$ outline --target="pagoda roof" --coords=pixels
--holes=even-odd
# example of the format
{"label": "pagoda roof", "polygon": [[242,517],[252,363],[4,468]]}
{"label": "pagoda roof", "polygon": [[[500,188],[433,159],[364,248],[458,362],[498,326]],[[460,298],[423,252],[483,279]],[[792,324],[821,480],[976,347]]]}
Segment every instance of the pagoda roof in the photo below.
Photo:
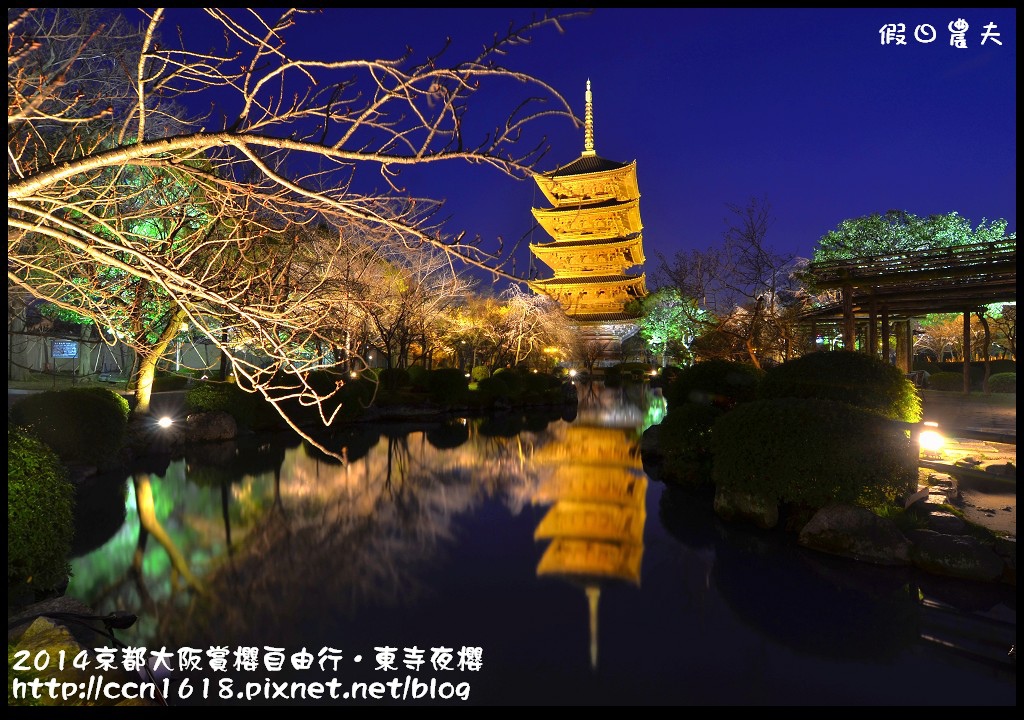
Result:
{"label": "pagoda roof", "polygon": [[640,315],[635,315],[625,312],[619,312],[617,313],[601,313],[572,315],[571,318],[574,322],[581,323],[603,323],[626,322],[635,322]]}
{"label": "pagoda roof", "polygon": [[620,238],[642,231],[642,223],[639,212],[639,198],[626,201],[611,200],[594,204],[580,204],[542,209],[532,208],[532,215],[549,236],[557,240],[579,240],[597,238]]}
{"label": "pagoda roof", "polygon": [[569,163],[547,173],[540,173],[544,177],[554,178],[617,170],[630,166],[631,162],[620,162],[611,160],[595,155],[584,155]]}
{"label": "pagoda roof", "polygon": [[625,244],[630,244],[638,242],[642,242],[642,232],[636,232],[622,237],[600,238],[573,240],[556,240],[546,243],[539,243],[531,244],[531,248],[538,251],[555,250],[573,247],[594,246]]}
{"label": "pagoda roof", "polygon": [[559,277],[531,281],[531,284],[542,285],[579,285],[602,284],[627,283],[645,279],[645,275],[624,275],[583,276]]}
{"label": "pagoda roof", "polygon": [[634,198],[626,201],[621,201],[613,199],[591,204],[579,204],[563,205],[546,208],[537,208],[533,209],[535,213],[540,212],[554,214],[570,214],[582,211],[592,211],[606,209],[613,209],[636,203],[639,198]]}

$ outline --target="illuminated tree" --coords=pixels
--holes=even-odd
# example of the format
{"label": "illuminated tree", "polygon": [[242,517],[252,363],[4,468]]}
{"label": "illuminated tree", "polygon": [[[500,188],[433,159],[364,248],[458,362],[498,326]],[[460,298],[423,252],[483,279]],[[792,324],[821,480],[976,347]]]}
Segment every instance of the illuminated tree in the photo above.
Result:
{"label": "illuminated tree", "polygon": [[521,290],[518,285],[512,285],[500,296],[504,303],[501,323],[498,328],[495,365],[509,364],[514,367],[525,363],[532,358],[538,366],[544,364],[541,357],[545,349],[554,348],[558,354],[567,354],[568,347],[574,334],[567,317],[559,304],[549,296],[527,293]]}
{"label": "illuminated tree", "polygon": [[662,366],[667,366],[670,354],[679,362],[690,362],[690,346],[695,338],[708,328],[713,326],[713,318],[699,308],[694,300],[684,297],[676,287],[666,287],[653,292],[642,300],[641,310],[642,314],[638,322],[639,332],[653,354],[661,354]]}
{"label": "illuminated tree", "polygon": [[[331,346],[325,326],[335,314],[330,293],[320,293],[339,276],[334,259],[351,237],[381,231],[414,248],[433,247],[461,261],[502,274],[507,258],[461,233],[447,233],[435,217],[439,204],[410,197],[394,180],[401,167],[461,161],[493,167],[515,178],[527,178],[548,147],[537,131],[544,120],[576,120],[562,96],[542,81],[504,66],[500,61],[538,29],[560,26],[567,16],[542,15],[524,27],[499,34],[475,59],[446,63],[443,51],[416,62],[410,54],[393,60],[305,60],[310,47],[287,41],[303,22],[318,22],[317,11],[287,10],[275,20],[256,10],[195,10],[223,28],[225,49],[205,51],[189,42],[191,27],[182,27],[175,42],[159,39],[164,10],[142,11],[143,32],[114,38],[111,45],[128,47],[122,61],[102,65],[108,84],[84,83],[105,53],[93,50],[107,37],[106,14],[94,10],[58,32],[51,8],[9,14],[9,285],[123,333],[136,350],[158,356],[177,334],[175,323],[187,322],[226,354],[242,384],[274,401],[297,396],[310,403],[320,400],[304,378],[305,369],[335,361],[309,348]],[[156,295],[166,306],[164,313],[153,308],[144,346],[114,306],[143,303]],[[197,108],[205,100],[223,113],[183,123],[178,100]],[[390,183],[385,192],[363,191],[358,179],[371,170]],[[334,248],[310,248],[309,229],[326,224]],[[490,93],[501,103],[500,116],[476,117],[494,107],[486,101]],[[140,409],[146,410],[145,381],[140,378]],[[112,288],[136,288],[123,299]],[[117,277],[112,286],[95,279]]]}
{"label": "illuminated tree", "polygon": [[776,253],[766,241],[772,221],[770,206],[766,200],[752,199],[744,206],[728,205],[733,217],[727,219],[722,245],[703,251],[678,252],[671,263],[662,258],[660,273],[683,297],[694,298],[697,308],[705,314],[698,320],[706,320],[702,334],[715,336],[700,344],[702,357],[745,358],[759,368],[763,358],[778,360],[785,358],[795,332],[790,308],[802,300],[794,274],[794,257]]}
{"label": "illuminated tree", "polygon": [[418,340],[424,348],[429,327],[431,333],[440,313],[458,301],[468,291],[468,282],[459,277],[443,254],[437,251],[423,250],[412,251],[401,245],[387,248],[383,254],[385,259],[376,263],[373,273],[375,280],[367,289],[366,297],[358,301],[371,327],[371,344],[380,351],[388,367],[408,367],[411,346]]}
{"label": "illuminated tree", "polygon": [[989,222],[984,219],[973,230],[969,220],[954,212],[922,218],[901,210],[891,210],[885,213],[844,220],[819,240],[813,256],[814,262],[901,253],[985,242],[1000,242],[1015,241],[1015,233],[1006,236],[1007,221],[1000,219]]}

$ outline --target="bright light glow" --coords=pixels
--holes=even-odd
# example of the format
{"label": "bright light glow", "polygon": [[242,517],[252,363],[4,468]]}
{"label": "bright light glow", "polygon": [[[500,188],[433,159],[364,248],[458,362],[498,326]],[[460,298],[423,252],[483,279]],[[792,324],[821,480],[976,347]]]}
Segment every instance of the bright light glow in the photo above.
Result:
{"label": "bright light glow", "polygon": [[166,428],[171,426],[174,422],[172,418],[167,416],[164,416],[159,419],[157,424],[162,428]]}
{"label": "bright light glow", "polygon": [[578,372],[574,369],[570,369],[569,372],[569,376],[571,377],[575,377],[577,373]]}
{"label": "bright light glow", "polygon": [[350,378],[356,378],[358,377],[358,373],[355,371],[351,371],[350,374]]}
{"label": "bright light glow", "polygon": [[[937,430],[923,430],[919,436],[919,444],[921,451],[928,455],[940,455],[946,440]],[[929,427],[938,428],[937,423],[931,422],[925,422],[924,425]]]}
{"label": "bright light glow", "polygon": [[467,378],[469,378],[471,377],[470,373],[465,373],[465,377]]}
{"label": "bright light glow", "polygon": [[180,332],[185,333],[189,332],[190,328],[188,324],[189,323],[182,323],[180,330]]}

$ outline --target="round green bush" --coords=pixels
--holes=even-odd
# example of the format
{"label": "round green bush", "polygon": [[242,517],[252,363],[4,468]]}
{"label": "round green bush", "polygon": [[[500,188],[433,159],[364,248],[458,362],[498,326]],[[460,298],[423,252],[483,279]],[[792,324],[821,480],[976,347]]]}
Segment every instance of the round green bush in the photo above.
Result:
{"label": "round green bush", "polygon": [[659,449],[662,455],[661,479],[671,482],[690,485],[710,484],[712,460],[710,442],[712,427],[717,419],[725,410],[710,404],[685,403],[674,407],[662,420],[658,434]]}
{"label": "round green bush", "polygon": [[91,387],[42,392],[28,395],[18,400],[11,408],[9,416],[11,422],[30,431],[55,452],[66,463],[92,465],[102,470],[111,469],[120,462],[120,454],[127,437],[129,402],[117,393],[106,388]]}
{"label": "round green bush", "polygon": [[511,400],[517,395],[510,386],[506,379],[506,374],[497,373],[489,378],[484,378],[477,383],[477,391],[484,402],[492,402],[499,398]]}
{"label": "round green bush", "polygon": [[522,393],[523,387],[523,374],[516,370],[506,369],[499,369],[494,372],[491,378],[503,384],[507,387],[511,397],[517,397]]}
{"label": "round green bush", "polygon": [[555,388],[560,388],[562,381],[551,375],[544,373],[525,372],[521,374],[521,383],[524,391],[528,392],[543,393],[548,390]]}
{"label": "round green bush", "polygon": [[391,390],[408,387],[411,385],[411,381],[410,376],[407,370],[403,368],[382,368],[379,373],[378,378],[381,385],[382,389]]}
{"label": "round green bush", "polygon": [[272,429],[280,425],[281,419],[272,403],[266,401],[261,394],[247,392],[232,382],[203,381],[196,384],[185,393],[185,406],[188,413],[223,411],[229,413],[235,420],[239,428],[254,430]]}
{"label": "round green bush", "polygon": [[963,374],[948,372],[932,373],[927,380],[927,386],[929,390],[963,392],[964,386]]}
{"label": "round green bush", "polygon": [[66,472],[55,452],[25,429],[8,424],[8,586],[9,600],[31,590],[33,595],[45,594],[61,586],[69,575],[70,566],[67,560],[73,537],[74,486],[66,480]]}
{"label": "round green bush", "polygon": [[1016,393],[1016,379],[1015,372],[1006,372],[1004,373],[998,373],[990,376],[989,381],[989,391],[993,393]]}
{"label": "round green bush", "polygon": [[816,508],[832,503],[853,503],[869,508],[894,502],[916,487],[917,476],[916,457],[908,432],[877,413],[834,400],[809,398],[775,398],[745,403],[716,419],[710,441],[713,460],[712,477],[716,487]]}
{"label": "round green bush", "polygon": [[427,389],[435,401],[447,403],[460,402],[464,401],[468,392],[469,380],[463,371],[456,368],[441,368],[430,371],[427,378]]}
{"label": "round green bush", "polygon": [[474,382],[478,382],[491,376],[491,373],[488,367],[484,366],[476,366],[472,368],[471,375],[471,380]]}
{"label": "round green bush", "polygon": [[920,398],[913,385],[898,368],[870,355],[847,351],[824,351],[807,354],[768,369],[760,386],[760,398],[767,399],[791,397],[829,399],[873,411],[891,419],[918,423],[922,412]]}
{"label": "round green bush", "polygon": [[692,403],[715,406],[727,409],[741,402],[746,402],[756,398],[759,385],[765,373],[749,364],[717,359],[713,359],[696,363],[679,371],[663,391],[669,410],[684,403]]}
{"label": "round green bush", "polygon": [[423,391],[426,389],[428,371],[422,366],[418,365],[414,365],[407,368],[409,375],[410,384],[414,390]]}

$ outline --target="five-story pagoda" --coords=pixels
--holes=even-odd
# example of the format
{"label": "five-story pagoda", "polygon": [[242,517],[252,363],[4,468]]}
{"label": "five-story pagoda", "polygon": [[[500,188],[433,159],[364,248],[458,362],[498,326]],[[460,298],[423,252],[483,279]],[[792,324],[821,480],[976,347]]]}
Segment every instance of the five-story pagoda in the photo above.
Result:
{"label": "five-story pagoda", "polygon": [[607,343],[609,351],[617,350],[621,341],[636,331],[636,313],[627,310],[627,303],[647,295],[644,274],[629,274],[629,269],[643,265],[642,230],[635,162],[623,163],[602,158],[594,151],[592,95],[588,79],[586,93],[584,151],[578,159],[553,171],[533,176],[552,208],[532,210],[535,219],[553,240],[529,245],[534,257],[553,271],[553,278],[531,280],[530,285],[535,292],[547,294],[557,300],[582,334]]}

